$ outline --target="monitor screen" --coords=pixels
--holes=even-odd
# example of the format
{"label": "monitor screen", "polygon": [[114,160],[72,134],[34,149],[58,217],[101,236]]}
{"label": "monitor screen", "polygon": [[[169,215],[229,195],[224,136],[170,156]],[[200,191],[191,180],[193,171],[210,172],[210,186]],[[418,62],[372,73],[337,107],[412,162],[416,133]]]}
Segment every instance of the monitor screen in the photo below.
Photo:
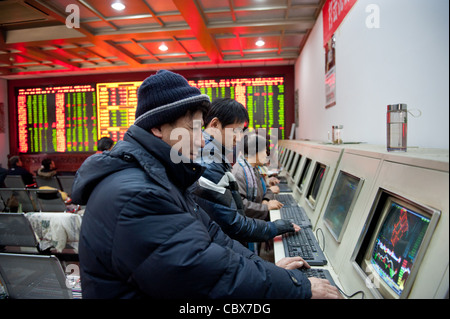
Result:
{"label": "monitor screen", "polygon": [[297,173],[300,166],[302,156],[300,153],[297,160],[296,159],[295,168],[294,167],[293,171],[291,175],[292,179],[295,179],[295,177]]}
{"label": "monitor screen", "polygon": [[362,180],[345,172],[340,171],[332,192],[323,218],[325,224],[337,242],[340,242],[351,213],[351,211],[357,198],[362,185]]}
{"label": "monitor screen", "polygon": [[290,175],[291,174],[295,163],[296,163],[299,154],[295,152],[293,152],[292,158],[287,169],[287,171]]}
{"label": "monitor screen", "polygon": [[286,149],[285,151],[285,155],[283,161],[283,163],[282,163],[285,169],[288,167],[289,162],[291,158],[291,152],[293,152],[289,149]]}
{"label": "monitor screen", "polygon": [[[380,217],[377,221],[375,231],[370,234],[372,239],[366,249],[364,261],[364,269],[366,273],[379,280],[379,291],[383,298],[400,298],[405,291],[407,284],[411,288],[418,265],[431,235],[433,229],[437,220],[434,217],[433,226],[430,227],[434,214],[430,212],[422,207],[413,205],[393,196],[387,198]],[[435,212],[436,216],[439,217],[439,212]]]}
{"label": "monitor screen", "polygon": [[303,192],[306,187],[306,180],[310,165],[311,165],[311,159],[307,158],[306,158],[304,167],[300,177],[297,185],[299,189],[300,193],[304,193]]}
{"label": "monitor screen", "polygon": [[326,171],[326,166],[322,164],[318,163],[317,162],[314,172],[313,177],[313,181],[310,186],[308,191],[307,196],[309,203],[315,206],[316,200]]}

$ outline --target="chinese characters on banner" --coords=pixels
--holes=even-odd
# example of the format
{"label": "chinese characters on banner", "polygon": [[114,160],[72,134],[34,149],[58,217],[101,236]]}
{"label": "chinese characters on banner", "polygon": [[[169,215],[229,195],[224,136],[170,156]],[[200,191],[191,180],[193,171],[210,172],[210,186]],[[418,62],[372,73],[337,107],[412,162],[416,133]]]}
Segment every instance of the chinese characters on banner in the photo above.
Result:
{"label": "chinese characters on banner", "polygon": [[335,82],[336,78],[335,53],[335,42],[334,33],[337,29],[347,14],[356,2],[358,0],[327,0],[322,9],[323,23],[323,43],[325,50],[325,74],[326,108],[336,105],[336,91]]}

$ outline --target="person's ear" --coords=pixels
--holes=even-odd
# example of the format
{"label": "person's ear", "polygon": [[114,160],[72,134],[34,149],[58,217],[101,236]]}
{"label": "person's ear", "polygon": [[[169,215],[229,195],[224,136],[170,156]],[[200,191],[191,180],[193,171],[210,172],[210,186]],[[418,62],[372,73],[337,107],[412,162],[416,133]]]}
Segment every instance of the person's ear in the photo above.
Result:
{"label": "person's ear", "polygon": [[221,127],[222,127],[220,122],[218,118],[216,117],[214,117],[210,122],[210,127],[217,129],[221,129]]}
{"label": "person's ear", "polygon": [[159,138],[162,138],[163,134],[162,133],[161,127],[159,126],[155,127],[154,127],[150,129],[151,133],[155,136]]}

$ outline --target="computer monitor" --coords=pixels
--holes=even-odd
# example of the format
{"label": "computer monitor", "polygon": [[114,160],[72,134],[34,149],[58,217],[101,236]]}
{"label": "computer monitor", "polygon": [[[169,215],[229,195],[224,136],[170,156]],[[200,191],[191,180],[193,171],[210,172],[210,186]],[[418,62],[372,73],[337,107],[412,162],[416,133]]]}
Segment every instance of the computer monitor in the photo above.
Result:
{"label": "computer monitor", "polygon": [[279,145],[278,148],[278,160],[281,164],[282,157],[283,159],[284,151],[284,147]]}
{"label": "computer monitor", "polygon": [[375,213],[357,256],[356,261],[367,277],[366,282],[371,281],[371,289],[377,297],[398,299],[399,298],[407,298],[412,287],[422,259],[440,216],[440,212],[436,210],[410,202],[392,194],[379,197],[382,205],[381,213]]}
{"label": "computer monitor", "polygon": [[282,159],[281,161],[281,165],[284,167],[286,167],[288,159],[289,159],[290,151],[291,153],[290,149],[286,148],[284,150],[284,154]]}
{"label": "computer monitor", "polygon": [[299,152],[298,157],[294,166],[294,169],[292,171],[291,177],[294,181],[295,179],[296,174],[297,176],[298,169],[299,169],[302,157],[302,156]]}
{"label": "computer monitor", "polygon": [[288,152],[287,156],[286,154],[286,158],[285,162],[284,167],[287,173],[289,169],[294,156],[294,151],[289,149]]}
{"label": "computer monitor", "polygon": [[316,204],[316,202],[326,171],[326,165],[317,162],[314,171],[312,178],[312,182],[309,187],[306,197],[308,203],[314,208]]}
{"label": "computer monitor", "polygon": [[306,188],[306,179],[308,174],[309,168],[311,164],[311,160],[310,158],[306,158],[303,170],[297,184],[298,188],[300,193],[303,193]]}
{"label": "computer monitor", "polygon": [[292,173],[295,167],[296,163],[298,159],[299,154],[296,152],[294,152],[292,158],[291,162],[289,163],[289,167],[287,169],[288,172],[291,177],[293,176]]}
{"label": "computer monitor", "polygon": [[337,178],[325,211],[323,219],[324,223],[336,241],[340,243],[346,227],[352,213],[353,208],[363,184],[363,180],[344,171],[340,171]]}

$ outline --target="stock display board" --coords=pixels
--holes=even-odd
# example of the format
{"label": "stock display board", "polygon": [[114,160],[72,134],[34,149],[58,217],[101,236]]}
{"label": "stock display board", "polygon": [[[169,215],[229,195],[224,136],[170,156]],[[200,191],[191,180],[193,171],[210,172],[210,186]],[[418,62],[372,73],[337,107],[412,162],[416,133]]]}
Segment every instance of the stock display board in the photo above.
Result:
{"label": "stock display board", "polygon": [[[16,90],[19,153],[92,152],[97,151],[97,141],[100,137],[109,136],[115,141],[122,139],[129,126],[134,123],[137,103],[137,91],[141,82],[117,82],[113,83],[103,83],[46,87],[20,88]],[[284,139],[285,129],[285,100],[284,77],[258,77],[252,78],[214,78],[188,81],[191,86],[197,87],[212,100],[216,98],[233,98],[243,104],[249,112],[249,127],[254,129],[263,128],[269,130],[278,129],[278,139]]]}
{"label": "stock display board", "polygon": [[19,152],[23,153],[56,152],[87,152],[96,150],[97,130],[96,96],[94,84],[80,85],[18,89],[17,94],[18,136]]}

